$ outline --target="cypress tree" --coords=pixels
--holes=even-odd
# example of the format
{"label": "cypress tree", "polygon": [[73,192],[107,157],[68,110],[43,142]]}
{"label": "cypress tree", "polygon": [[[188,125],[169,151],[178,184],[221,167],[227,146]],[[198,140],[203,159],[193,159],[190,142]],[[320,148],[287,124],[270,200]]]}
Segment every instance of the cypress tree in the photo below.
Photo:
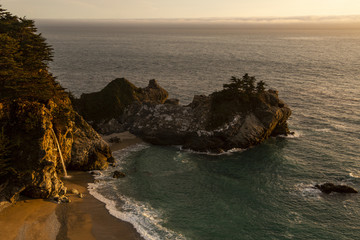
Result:
{"label": "cypress tree", "polygon": [[20,97],[35,100],[46,101],[55,95],[63,92],[61,87],[56,83],[54,78],[48,71],[48,64],[53,58],[53,49],[47,44],[45,39],[41,34],[37,32],[34,21],[12,15],[0,6],[0,99],[16,98]]}

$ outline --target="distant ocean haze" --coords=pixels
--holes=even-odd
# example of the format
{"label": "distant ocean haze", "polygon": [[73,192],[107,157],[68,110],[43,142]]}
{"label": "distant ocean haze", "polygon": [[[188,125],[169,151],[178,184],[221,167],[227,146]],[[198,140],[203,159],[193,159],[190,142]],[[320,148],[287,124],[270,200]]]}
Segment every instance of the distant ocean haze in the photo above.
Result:
{"label": "distant ocean haze", "polygon": [[184,151],[176,147],[165,147],[141,145],[115,153],[120,169],[129,175],[118,181],[111,178],[111,169],[104,172],[101,183],[91,185],[92,194],[105,202],[113,215],[124,220],[131,222],[146,239],[358,239],[360,235],[360,196],[325,195],[312,188],[314,184],[329,181],[341,184],[348,184],[360,190],[360,60],[360,29],[344,28],[303,28],[293,25],[278,27],[226,24],[189,24],[147,23],[44,21],[37,21],[39,29],[55,49],[55,59],[50,69],[62,85],[77,96],[85,92],[98,91],[115,78],[124,77],[138,86],[146,87],[148,80],[154,78],[169,92],[170,97],[180,99],[180,103],[189,104],[195,94],[207,94],[220,89],[233,75],[240,76],[246,73],[266,82],[270,88],[277,89],[281,98],[290,105],[293,113],[289,123],[290,129],[296,133],[294,137],[270,139],[259,146],[246,150],[220,155],[207,155]]}

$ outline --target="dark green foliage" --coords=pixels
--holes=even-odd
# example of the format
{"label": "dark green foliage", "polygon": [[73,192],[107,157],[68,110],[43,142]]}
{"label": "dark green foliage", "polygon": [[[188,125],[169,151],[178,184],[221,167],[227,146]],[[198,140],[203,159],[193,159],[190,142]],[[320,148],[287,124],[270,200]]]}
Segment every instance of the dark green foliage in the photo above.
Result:
{"label": "dark green foliage", "polygon": [[[224,84],[223,87],[225,91],[228,90],[229,90],[236,94],[242,93],[248,95],[250,95],[254,93],[255,89],[255,85],[256,79],[254,76],[250,76],[246,73],[242,78],[240,78],[233,76],[231,77],[230,82],[229,84]],[[261,83],[265,83],[261,81],[257,84]],[[266,84],[262,85],[263,86]]]}
{"label": "dark green foliage", "polygon": [[4,133],[4,128],[2,128],[0,132],[0,180],[8,175],[11,170],[10,160],[11,161],[10,141]]}
{"label": "dark green foliage", "polygon": [[0,7],[0,96],[0,100],[20,97],[35,100],[46,101],[55,95],[62,93],[62,88],[55,82],[54,78],[48,71],[48,64],[52,59],[52,48],[48,45],[43,37],[38,33],[33,21],[25,18],[20,18],[11,14]]}
{"label": "dark green foliage", "polygon": [[257,84],[256,89],[257,93],[263,93],[265,90],[265,84],[266,86],[265,82],[261,81],[260,80]]}
{"label": "dark green foliage", "polygon": [[211,95],[211,114],[209,119],[208,130],[216,128],[229,121],[233,118],[236,113],[249,111],[255,107],[256,107],[262,97],[262,95],[265,91],[265,84],[262,80],[256,83],[256,79],[254,76],[250,76],[246,73],[242,78],[240,78],[233,76],[230,79],[230,83],[223,85],[223,90],[215,92]]}
{"label": "dark green foliage", "polygon": [[12,55],[20,67],[26,70],[46,70],[48,62],[52,60],[52,48],[46,43],[45,38],[38,34],[33,20],[29,20],[25,18],[19,18],[0,8],[0,34],[5,37],[12,39],[7,41],[15,41],[17,45],[1,47],[16,52]]}

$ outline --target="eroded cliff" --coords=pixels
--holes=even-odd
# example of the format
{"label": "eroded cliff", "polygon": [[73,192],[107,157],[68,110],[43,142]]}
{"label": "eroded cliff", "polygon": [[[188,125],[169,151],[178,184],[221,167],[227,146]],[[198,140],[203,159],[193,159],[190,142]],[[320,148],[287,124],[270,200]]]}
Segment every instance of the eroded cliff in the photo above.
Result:
{"label": "eroded cliff", "polygon": [[67,169],[87,170],[107,168],[108,164],[113,161],[109,147],[93,129],[72,108],[70,101],[66,96],[61,99],[57,98],[49,99],[47,103],[25,99],[20,98],[11,100],[2,101],[0,104],[0,114],[1,140],[4,145],[5,154],[1,161],[0,184],[0,200],[4,205],[8,202],[13,202],[21,193],[34,198],[48,198],[52,196],[64,194],[66,191],[60,178],[63,173],[60,157],[60,153],[56,143],[57,140]]}

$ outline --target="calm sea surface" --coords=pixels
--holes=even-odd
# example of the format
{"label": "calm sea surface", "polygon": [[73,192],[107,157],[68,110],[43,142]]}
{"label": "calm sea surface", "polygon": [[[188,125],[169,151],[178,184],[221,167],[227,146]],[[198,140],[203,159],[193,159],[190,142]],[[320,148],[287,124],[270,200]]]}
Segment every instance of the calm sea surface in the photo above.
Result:
{"label": "calm sea surface", "polygon": [[119,164],[117,168],[127,173],[127,178],[115,180],[109,175],[114,169],[103,171],[99,183],[89,185],[91,193],[106,204],[111,214],[132,223],[145,239],[192,239],[196,240],[219,239],[360,239],[360,195],[323,194],[311,187],[315,184],[329,181],[340,184],[347,184],[360,190],[360,30],[342,29],[301,29],[253,28],[248,26],[226,25],[137,24],[113,22],[72,22],[38,21],[39,29],[55,49],[55,60],[51,65],[51,70],[63,86],[78,96],[82,93],[100,90],[114,78],[125,77],[139,86],[146,86],[149,79],[155,78],[173,97],[178,98],[185,104],[190,102],[194,94],[208,94],[219,89],[233,75],[242,76],[245,72],[255,76],[280,92],[280,97],[290,105],[293,114],[289,122],[291,130],[296,132],[295,137],[287,138],[272,138],[258,146],[244,151],[218,155],[199,154],[180,150],[178,146],[166,147],[139,145],[114,153]]}

